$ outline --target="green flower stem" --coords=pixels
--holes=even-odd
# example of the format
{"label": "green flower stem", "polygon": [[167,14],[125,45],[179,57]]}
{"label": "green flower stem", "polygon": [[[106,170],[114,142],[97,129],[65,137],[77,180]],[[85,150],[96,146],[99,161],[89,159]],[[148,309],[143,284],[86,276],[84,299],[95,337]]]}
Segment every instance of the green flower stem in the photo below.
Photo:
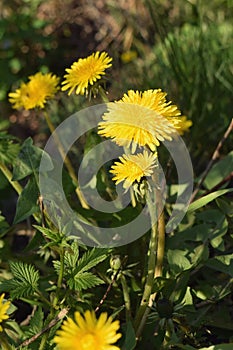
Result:
{"label": "green flower stem", "polygon": [[[136,201],[134,190],[131,186],[129,190],[130,191],[130,195],[132,207],[136,207],[137,204]],[[124,153],[127,155],[131,154],[130,150],[128,149],[130,148],[124,147]]]}
{"label": "green flower stem", "polygon": [[154,204],[151,199],[151,195],[148,191],[147,198],[147,202],[152,224],[151,231],[151,235],[149,247],[148,258],[148,272],[145,285],[144,288],[143,294],[139,308],[135,318],[135,325],[136,335],[141,323],[142,318],[148,306],[149,301],[152,290],[154,279],[156,259],[157,237],[157,225],[154,221],[155,215],[155,208]]}
{"label": "green flower stem", "polygon": [[[156,190],[156,204],[159,213],[161,211],[160,217],[159,215],[157,230],[158,232],[156,239],[157,241],[156,246],[157,244],[156,261],[156,265],[154,271],[153,282],[154,278],[162,276],[163,261],[164,257],[165,243],[165,230],[164,211],[160,207],[162,202],[161,200],[161,196],[159,190]],[[150,311],[151,306],[152,306],[156,296],[156,293],[150,295],[148,303],[144,308],[144,312],[139,323],[137,328],[136,329],[136,335],[137,339],[139,338],[145,325],[148,316]],[[148,206],[149,208],[149,203]]]}
{"label": "green flower stem", "polygon": [[61,248],[60,261],[60,268],[58,277],[57,284],[56,294],[53,301],[53,305],[54,309],[56,309],[59,298],[58,298],[61,287],[62,287],[62,283],[64,274],[64,264],[65,252],[63,247]]}
{"label": "green flower stem", "polygon": [[62,157],[69,174],[73,181],[76,187],[76,190],[75,190],[80,202],[82,207],[86,209],[89,209],[89,207],[83,196],[78,184],[78,180],[73,167],[72,164],[69,159],[66,155],[63,147],[56,133],[55,128],[48,114],[44,110],[44,116],[50,131],[54,138],[57,145],[59,151]]}
{"label": "green flower stem", "polygon": [[[59,301],[59,296],[60,290],[62,286],[63,277],[64,273],[64,255],[65,253],[64,248],[61,248],[60,259],[60,268],[57,282],[57,286],[56,293],[53,300],[52,307],[52,308],[48,316],[47,320],[50,321],[54,318],[56,310],[57,310],[57,305]],[[48,331],[43,335],[39,348],[39,350],[43,350],[46,348],[46,344],[49,336],[49,331]]]}
{"label": "green flower stem", "polygon": [[99,93],[104,103],[107,103],[105,104],[109,103],[109,100],[104,89],[99,85],[98,90],[99,88]]}
{"label": "green flower stem", "polygon": [[[164,254],[165,246],[165,229],[164,212],[162,211],[158,220],[158,230],[157,251],[157,258],[155,270],[154,274],[154,278],[158,277],[162,275],[162,270]],[[136,338],[138,339],[140,336],[142,332],[144,327],[151,308],[155,299],[156,295],[156,293],[152,294],[151,294],[149,299],[148,306],[145,310],[145,311],[141,319],[141,321],[136,331]]]}
{"label": "green flower stem", "polygon": [[42,293],[38,290],[36,290],[35,295],[45,304],[50,307],[51,309],[52,305],[49,300],[46,299]]}
{"label": "green flower stem", "polygon": [[11,185],[16,191],[19,195],[20,195],[23,189],[21,185],[20,185],[18,181],[12,181],[12,178],[13,176],[11,172],[4,164],[0,163],[0,169],[7,179]]}
{"label": "green flower stem", "polygon": [[128,287],[125,276],[122,273],[120,278],[121,280],[121,282],[122,288],[125,305],[126,311],[126,320],[129,320],[131,317],[131,305],[129,293]]}
{"label": "green flower stem", "polygon": [[154,278],[159,277],[162,275],[162,271],[164,255],[165,247],[165,228],[164,211],[162,211],[158,220],[158,233],[157,252],[157,258],[155,271]]}

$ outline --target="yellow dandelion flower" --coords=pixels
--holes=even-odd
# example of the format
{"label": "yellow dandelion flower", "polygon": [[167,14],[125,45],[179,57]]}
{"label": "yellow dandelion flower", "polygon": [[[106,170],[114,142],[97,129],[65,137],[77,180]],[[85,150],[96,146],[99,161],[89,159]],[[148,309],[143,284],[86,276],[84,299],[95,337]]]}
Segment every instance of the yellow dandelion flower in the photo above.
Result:
{"label": "yellow dandelion flower", "polygon": [[9,100],[12,104],[15,109],[23,108],[27,110],[32,109],[37,107],[44,108],[47,100],[53,98],[58,89],[59,78],[51,74],[52,73],[43,74],[39,72],[34,75],[29,76],[29,83],[22,83],[18,89],[14,92],[9,93]]}
{"label": "yellow dandelion flower", "polygon": [[176,125],[174,125],[175,128],[179,134],[179,135],[183,135],[184,133],[189,131],[189,129],[192,125],[192,121],[187,119],[187,117],[186,116],[182,116],[178,118],[176,119],[178,119]]}
{"label": "yellow dandelion flower", "polygon": [[94,53],[86,58],[81,58],[76,62],[72,64],[71,68],[66,69],[67,74],[63,77],[66,79],[62,82],[63,87],[62,88],[62,92],[69,89],[68,96],[75,90],[76,94],[84,95],[87,90],[89,85],[93,85],[97,80],[101,79],[101,75],[105,75],[105,70],[111,66],[112,57],[111,59],[105,51],[101,53],[98,51]]}
{"label": "yellow dandelion flower", "polygon": [[94,312],[89,310],[84,313],[83,317],[79,312],[75,312],[74,317],[75,321],[69,318],[63,322],[61,329],[57,331],[54,341],[58,346],[58,350],[77,350],[75,349],[84,350],[120,350],[120,348],[113,345],[122,335],[116,331],[120,328],[119,321],[112,322],[112,317],[107,318],[107,313],[102,313],[98,320]]}
{"label": "yellow dandelion flower", "polygon": [[[5,294],[2,294],[0,297],[0,323],[1,323],[5,320],[9,318],[9,317],[6,313],[10,306],[10,302],[9,301],[3,302],[3,301]],[[3,329],[1,325],[0,324],[0,333]]]}
{"label": "yellow dandelion flower", "polygon": [[130,51],[126,51],[121,54],[121,61],[124,63],[128,63],[132,61],[137,58],[137,52],[133,50],[128,50]]}
{"label": "yellow dandelion flower", "polygon": [[143,151],[145,152],[134,155],[124,155],[121,157],[119,157],[120,162],[115,162],[111,168],[110,172],[114,174],[113,180],[118,184],[124,180],[123,187],[127,190],[135,181],[139,182],[142,177],[149,176],[153,175],[153,169],[157,164],[157,153],[148,153],[147,151]]}
{"label": "yellow dandelion flower", "polygon": [[144,92],[134,91],[130,90],[121,100],[107,104],[108,110],[102,117],[104,121],[99,123],[99,129],[98,133],[103,136],[110,137],[119,145],[129,147],[132,145],[132,152],[134,153],[136,149],[136,145],[143,146],[148,146],[153,152],[162,140],[172,140],[172,135],[175,131],[174,127],[175,123],[171,123],[168,117],[175,117],[181,114],[176,105],[171,105],[171,102],[166,102],[166,94],[159,89],[155,90],[148,90]]}

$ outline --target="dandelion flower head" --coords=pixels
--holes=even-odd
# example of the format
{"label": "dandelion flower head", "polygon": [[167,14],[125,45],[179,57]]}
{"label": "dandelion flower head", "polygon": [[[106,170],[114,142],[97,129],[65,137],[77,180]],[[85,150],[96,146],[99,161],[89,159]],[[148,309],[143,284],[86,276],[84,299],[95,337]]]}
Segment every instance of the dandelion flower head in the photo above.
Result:
{"label": "dandelion flower head", "polygon": [[72,64],[71,67],[66,69],[67,74],[63,77],[66,79],[62,82],[63,87],[62,88],[62,92],[69,89],[68,96],[75,90],[76,94],[84,95],[87,90],[89,85],[93,85],[97,80],[101,79],[102,75],[105,75],[105,70],[111,66],[112,57],[111,59],[105,51],[101,53],[98,51],[94,53],[86,58],[81,58],[77,61]]}
{"label": "dandelion flower head", "polygon": [[157,153],[150,153],[144,150],[143,153],[139,153],[134,155],[124,155],[119,158],[120,162],[115,162],[111,168],[110,172],[114,174],[113,180],[118,184],[124,180],[123,187],[127,190],[135,181],[139,182],[143,177],[147,177],[153,175],[153,169],[157,164]]}
{"label": "dandelion flower head", "polygon": [[102,313],[98,320],[94,312],[89,310],[84,313],[83,317],[79,312],[75,312],[74,316],[74,320],[69,318],[63,322],[61,329],[57,331],[54,341],[57,345],[59,350],[120,350],[120,348],[112,344],[116,343],[121,336],[121,334],[116,332],[120,328],[119,321],[112,321],[111,317],[107,318],[107,313]]}
{"label": "dandelion flower head", "polygon": [[177,130],[178,134],[182,136],[183,134],[184,136],[184,133],[189,131],[189,129],[192,125],[193,124],[191,120],[188,120],[186,116],[183,116],[179,117],[176,125],[174,125],[175,129]]}
{"label": "dandelion flower head", "polygon": [[181,115],[176,105],[171,105],[171,102],[166,102],[166,94],[159,89],[156,90],[149,90],[142,92],[130,90],[121,100],[110,103],[107,104],[108,110],[102,117],[103,121],[99,123],[99,129],[98,133],[103,136],[112,138],[119,146],[132,147],[132,152],[134,153],[136,149],[136,145],[143,146],[148,146],[153,152],[162,140],[172,140],[172,135],[175,131],[175,122],[171,123],[168,117],[175,117]]}
{"label": "dandelion flower head", "polygon": [[58,89],[59,78],[51,73],[43,74],[39,72],[34,75],[29,76],[29,83],[22,83],[18,89],[14,92],[9,93],[9,100],[15,109],[23,108],[27,110],[37,108],[35,107],[44,108],[47,100],[53,98]]}
{"label": "dandelion flower head", "polygon": [[[0,297],[0,324],[4,321],[5,320],[9,318],[9,317],[6,313],[10,306],[10,302],[8,301],[5,302],[3,301],[5,294],[2,294]],[[0,325],[0,332],[3,330],[2,326]]]}

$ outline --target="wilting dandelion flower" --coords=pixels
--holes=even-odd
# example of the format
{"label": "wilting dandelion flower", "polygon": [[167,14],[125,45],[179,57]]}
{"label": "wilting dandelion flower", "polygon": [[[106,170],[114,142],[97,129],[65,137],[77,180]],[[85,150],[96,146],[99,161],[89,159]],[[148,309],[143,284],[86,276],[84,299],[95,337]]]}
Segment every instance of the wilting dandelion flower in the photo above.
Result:
{"label": "wilting dandelion flower", "polygon": [[166,94],[159,89],[155,90],[148,90],[144,92],[134,91],[130,90],[121,100],[107,104],[108,110],[103,116],[103,122],[99,122],[99,129],[98,133],[103,136],[110,137],[119,145],[129,147],[132,145],[132,152],[134,153],[137,145],[142,146],[148,146],[153,152],[162,140],[172,140],[172,135],[175,131],[176,120],[172,122],[168,119],[171,117],[177,117],[181,114],[176,105],[171,105],[171,102],[166,102]]}
{"label": "wilting dandelion flower", "polygon": [[53,98],[58,89],[59,78],[51,73],[43,74],[39,72],[34,75],[29,76],[29,83],[22,83],[18,89],[14,92],[9,93],[9,100],[15,109],[23,108],[27,110],[32,109],[37,107],[44,108],[47,100]]}
{"label": "wilting dandelion flower", "polygon": [[134,155],[124,155],[119,158],[120,162],[115,162],[111,168],[110,172],[114,174],[113,180],[118,184],[124,180],[123,187],[127,190],[134,182],[138,182],[144,177],[150,177],[153,173],[153,169],[157,164],[157,154],[146,152],[148,151],[142,151],[144,152]]}
{"label": "wilting dandelion flower", "polygon": [[8,301],[5,302],[3,301],[5,294],[2,294],[0,297],[0,333],[3,329],[1,325],[1,323],[5,320],[9,318],[9,317],[6,313],[10,306],[10,302]]}
{"label": "wilting dandelion flower", "polygon": [[73,63],[70,68],[65,69],[67,73],[64,77],[65,79],[62,83],[63,86],[62,89],[64,91],[69,89],[68,96],[75,90],[76,94],[84,95],[87,90],[89,85],[93,85],[97,80],[101,79],[102,75],[105,75],[105,70],[111,66],[112,57],[111,59],[105,51],[101,53],[98,51],[94,53],[86,58],[80,58],[78,61]]}
{"label": "wilting dandelion flower", "polygon": [[119,321],[112,321],[111,317],[108,318],[107,313],[102,313],[98,320],[94,312],[89,310],[84,313],[83,317],[79,312],[75,312],[74,317],[75,321],[69,318],[63,322],[61,329],[57,331],[54,341],[58,346],[58,350],[120,350],[120,348],[112,344],[116,343],[121,336],[121,334],[116,332],[120,328]]}

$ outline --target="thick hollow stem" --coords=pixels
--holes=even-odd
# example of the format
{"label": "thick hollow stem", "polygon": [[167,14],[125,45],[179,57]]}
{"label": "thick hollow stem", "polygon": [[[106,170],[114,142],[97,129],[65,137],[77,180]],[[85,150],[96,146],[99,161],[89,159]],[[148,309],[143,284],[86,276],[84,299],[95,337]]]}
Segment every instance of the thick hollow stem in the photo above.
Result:
{"label": "thick hollow stem", "polygon": [[152,201],[150,194],[149,193],[147,200],[149,210],[151,218],[152,225],[151,230],[151,235],[149,247],[148,258],[148,270],[146,282],[144,288],[143,294],[139,308],[135,318],[135,329],[137,330],[140,325],[143,316],[147,308],[150,297],[152,290],[154,279],[155,268],[156,258],[157,236],[157,224],[153,222],[155,219],[154,204]]}
{"label": "thick hollow stem", "polygon": [[[157,243],[156,264],[153,277],[152,285],[153,287],[154,278],[158,277],[162,275],[162,271],[164,255],[165,247],[165,228],[164,213],[162,209],[160,206],[162,202],[161,201],[160,194],[157,190],[157,206],[159,210],[159,212],[161,211],[158,221],[157,232],[158,230],[157,237]],[[138,339],[142,333],[144,327],[148,316],[150,311],[151,306],[152,306],[156,296],[156,293],[152,294],[150,293],[149,299],[147,304],[146,305],[143,310],[144,312],[140,314],[140,318],[138,322],[138,325],[136,329],[136,338]]]}

